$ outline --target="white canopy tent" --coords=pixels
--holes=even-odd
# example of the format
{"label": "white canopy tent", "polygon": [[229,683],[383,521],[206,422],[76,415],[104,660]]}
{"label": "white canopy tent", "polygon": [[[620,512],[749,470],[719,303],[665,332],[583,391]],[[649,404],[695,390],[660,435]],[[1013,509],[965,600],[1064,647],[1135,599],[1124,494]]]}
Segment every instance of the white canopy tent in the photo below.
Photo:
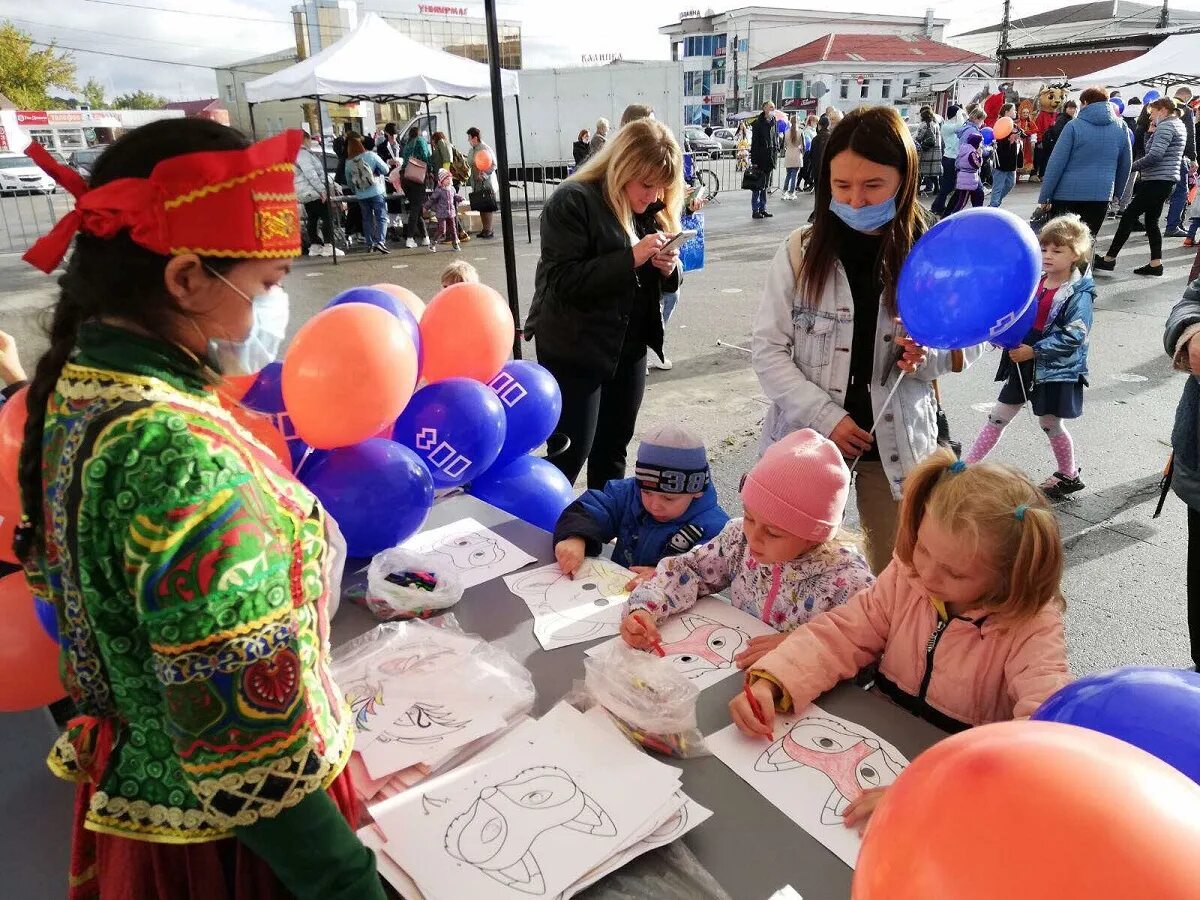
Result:
{"label": "white canopy tent", "polygon": [[[245,95],[250,104],[299,98],[392,101],[402,99],[427,101],[439,97],[467,99],[491,93],[490,73],[487,65],[423,45],[399,33],[375,13],[367,13],[356,29],[317,54],[291,67],[245,84]],[[510,96],[518,94],[518,72],[501,69],[502,94]]]}
{"label": "white canopy tent", "polygon": [[1200,33],[1171,35],[1158,45],[1137,58],[1085,75],[1072,77],[1071,82],[1077,84],[1088,83],[1117,87],[1141,83],[1172,85],[1200,81]]}

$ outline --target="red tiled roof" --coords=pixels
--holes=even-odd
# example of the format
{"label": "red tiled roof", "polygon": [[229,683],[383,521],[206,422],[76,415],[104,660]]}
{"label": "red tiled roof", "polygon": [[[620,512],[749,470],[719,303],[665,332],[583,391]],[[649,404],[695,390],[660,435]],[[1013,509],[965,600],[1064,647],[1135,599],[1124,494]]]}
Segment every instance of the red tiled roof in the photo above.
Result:
{"label": "red tiled roof", "polygon": [[823,62],[903,62],[916,61],[933,64],[990,62],[987,57],[924,37],[909,37],[881,34],[827,34],[808,43],[754,66],[754,70],[802,65]]}

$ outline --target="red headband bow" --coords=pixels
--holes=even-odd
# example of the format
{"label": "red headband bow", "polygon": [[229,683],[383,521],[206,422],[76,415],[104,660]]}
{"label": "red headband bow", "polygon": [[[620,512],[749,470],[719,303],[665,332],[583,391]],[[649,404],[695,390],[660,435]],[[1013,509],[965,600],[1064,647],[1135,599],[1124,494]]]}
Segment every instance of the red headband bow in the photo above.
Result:
{"label": "red headband bow", "polygon": [[294,164],[304,132],[291,130],[240,150],[196,152],[166,159],[156,165],[148,178],[123,178],[91,190],[77,173],[54,160],[42,146],[33,142],[24,152],[76,198],[76,207],[64,217],[24,255],[23,259],[48,274],[60,263],[77,231],[108,239],[126,228],[134,242],[160,255],[192,254],[231,258],[283,258],[300,254],[299,219],[294,184]]}

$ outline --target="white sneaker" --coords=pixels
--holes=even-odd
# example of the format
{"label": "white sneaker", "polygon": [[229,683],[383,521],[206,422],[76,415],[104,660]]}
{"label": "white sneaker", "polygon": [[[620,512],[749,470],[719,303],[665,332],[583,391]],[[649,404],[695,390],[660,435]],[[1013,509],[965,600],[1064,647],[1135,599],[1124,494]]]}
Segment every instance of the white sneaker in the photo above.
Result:
{"label": "white sneaker", "polygon": [[321,255],[325,257],[338,256],[344,256],[344,251],[343,251],[331,244],[324,244]]}
{"label": "white sneaker", "polygon": [[307,256],[314,257],[326,255],[320,245],[313,244],[309,246]]}
{"label": "white sneaker", "polygon": [[429,247],[430,252],[436,253],[437,252],[437,248],[436,244],[431,244]]}
{"label": "white sneaker", "polygon": [[416,249],[417,245],[416,241],[411,237],[406,240],[405,245],[405,249]]}
{"label": "white sneaker", "polygon": [[427,247],[431,245],[429,237],[425,236],[421,241],[420,246]]}
{"label": "white sneaker", "polygon": [[673,368],[673,363],[668,357],[660,360],[654,355],[648,355],[648,367],[656,370],[669,371]]}

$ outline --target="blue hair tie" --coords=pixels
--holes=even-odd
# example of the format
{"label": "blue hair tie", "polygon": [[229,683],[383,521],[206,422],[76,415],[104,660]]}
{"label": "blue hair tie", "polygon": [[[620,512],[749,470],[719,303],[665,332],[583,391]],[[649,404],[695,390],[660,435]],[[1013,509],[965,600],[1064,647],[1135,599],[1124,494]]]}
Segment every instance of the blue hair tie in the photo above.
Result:
{"label": "blue hair tie", "polygon": [[1014,511],[1014,515],[1017,520],[1023,522],[1025,518],[1025,515],[1028,509],[1028,506],[1024,504],[1019,504]]}
{"label": "blue hair tie", "polygon": [[966,470],[967,466],[966,462],[960,459],[956,461],[949,466],[949,471],[955,474],[959,474]]}

